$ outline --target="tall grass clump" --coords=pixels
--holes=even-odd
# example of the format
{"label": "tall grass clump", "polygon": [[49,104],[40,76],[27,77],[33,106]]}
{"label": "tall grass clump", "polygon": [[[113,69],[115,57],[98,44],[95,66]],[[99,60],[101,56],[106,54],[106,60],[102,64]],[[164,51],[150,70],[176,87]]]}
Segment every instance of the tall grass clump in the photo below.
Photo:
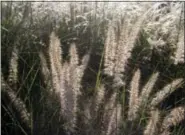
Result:
{"label": "tall grass clump", "polygon": [[47,135],[78,135],[153,135],[157,134],[162,135],[183,135],[185,131],[183,126],[185,121],[185,100],[184,49],[183,7],[185,3],[179,2],[24,2],[20,3],[10,2],[2,2],[2,21],[1,25],[2,35],[1,89],[2,97],[2,134]]}

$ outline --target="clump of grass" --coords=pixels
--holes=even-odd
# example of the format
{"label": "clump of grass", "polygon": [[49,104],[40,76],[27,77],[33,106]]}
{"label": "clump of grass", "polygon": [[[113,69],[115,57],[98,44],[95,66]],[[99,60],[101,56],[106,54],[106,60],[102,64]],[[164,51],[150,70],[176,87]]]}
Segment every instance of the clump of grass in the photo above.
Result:
{"label": "clump of grass", "polygon": [[[20,125],[20,127],[23,132],[25,132],[23,127],[21,125],[24,125],[24,127],[29,128],[31,128],[31,117],[29,112],[24,101],[18,96],[19,93],[17,84],[18,82],[18,51],[15,47],[12,52],[12,54],[9,67],[9,74],[7,80],[8,81],[5,81],[4,76],[1,75],[1,82],[2,94],[8,99],[6,100],[7,106],[7,110],[6,108],[7,113],[11,113],[15,112],[15,116],[18,117],[18,120],[17,120]],[[16,119],[15,120],[16,122]]]}
{"label": "clump of grass", "polygon": [[[19,89],[17,85],[20,81],[23,88],[24,82],[19,79],[18,69],[22,66],[17,62],[19,58],[24,59],[16,53],[22,49],[13,49],[9,65],[8,78],[1,76],[3,93],[9,102],[6,106],[12,106],[17,113],[21,124],[25,124],[33,134],[64,134],[68,135],[77,134],[92,135],[96,134],[100,135],[139,134],[149,135],[160,134],[167,135],[173,132],[169,129],[176,126],[184,120],[184,105],[172,109],[169,114],[165,112],[159,107],[165,99],[179,89],[183,88],[184,80],[181,75],[170,78],[170,82],[165,84],[160,87],[155,87],[163,76],[163,72],[156,67],[155,72],[151,75],[147,81],[143,83],[143,74],[145,79],[145,71],[141,70],[142,66],[146,68],[153,68],[152,62],[155,51],[161,55],[161,46],[163,51],[168,53],[168,48],[170,48],[169,60],[175,53],[174,64],[167,61],[168,66],[174,66],[176,69],[179,63],[183,64],[183,36],[184,30],[181,30],[178,36],[169,32],[168,28],[177,32],[176,25],[172,28],[170,24],[177,24],[176,18],[179,14],[181,3],[155,3],[151,4],[147,3],[137,5],[135,3],[127,8],[119,9],[122,13],[110,12],[105,9],[101,10],[98,3],[81,3],[81,6],[76,8],[73,4],[65,3],[66,9],[69,8],[70,12],[62,12],[61,21],[57,20],[52,23],[52,19],[55,19],[55,15],[46,16],[42,11],[38,13],[44,16],[40,18],[34,18],[31,13],[36,14],[38,9],[33,10],[27,18],[26,15],[32,8],[29,4],[34,7],[33,3],[26,4],[24,13],[22,20],[18,26],[25,25],[18,27],[20,31],[24,28],[39,28],[33,32],[29,32],[20,35],[20,39],[17,39],[17,43],[25,44],[25,50],[29,48],[31,44],[39,46],[35,47],[42,48],[46,50],[39,50],[37,55],[41,62],[39,72],[42,77],[38,79],[40,84],[31,83],[31,86],[39,85],[39,89],[29,88],[26,95],[19,95]],[[150,50],[151,55],[148,59],[149,65],[143,65],[138,61],[132,61],[133,57],[133,53],[142,53],[137,51],[137,45],[140,41],[140,36],[143,31],[146,33],[146,40]],[[90,91],[82,86],[84,79],[84,75],[88,75],[87,69],[94,70],[88,65],[98,54],[102,54],[100,63],[92,62],[92,64],[99,65],[95,86],[89,86],[92,90],[90,94],[85,93]],[[4,46],[10,44],[7,40],[13,32],[11,28],[11,16],[7,15],[9,21],[3,20],[4,27],[3,28],[3,42]],[[22,99],[23,96],[26,96],[25,101],[28,98],[38,97],[38,106],[32,106],[28,109],[29,104]],[[92,50],[86,54],[83,54],[84,48],[90,48],[86,45],[91,44]],[[27,27],[29,20],[37,22],[36,24],[32,23]],[[133,70],[132,64],[135,65],[133,77],[130,71]],[[37,43],[42,36],[44,43]],[[10,4],[10,12],[15,8]],[[54,13],[50,8],[46,9],[50,13]],[[141,51],[145,51],[145,46],[141,46]],[[33,90],[37,91],[34,95],[30,94]],[[103,48],[104,43],[104,48],[103,52],[96,51]],[[178,13],[173,13],[174,9],[178,9]],[[103,12],[103,16],[98,16],[99,12]],[[47,32],[43,32],[41,28],[46,28]],[[124,93],[124,98],[123,100],[120,95]],[[51,31],[57,29],[57,34]],[[56,22],[57,27],[53,28]],[[148,23],[147,19],[152,21]],[[178,41],[173,39],[177,37]],[[143,6],[142,10],[139,6]],[[118,15],[118,19],[114,17]],[[172,46],[176,46],[174,50]],[[36,108],[40,105],[40,109]],[[33,81],[36,75],[34,74]],[[42,129],[45,127],[49,129]]]}

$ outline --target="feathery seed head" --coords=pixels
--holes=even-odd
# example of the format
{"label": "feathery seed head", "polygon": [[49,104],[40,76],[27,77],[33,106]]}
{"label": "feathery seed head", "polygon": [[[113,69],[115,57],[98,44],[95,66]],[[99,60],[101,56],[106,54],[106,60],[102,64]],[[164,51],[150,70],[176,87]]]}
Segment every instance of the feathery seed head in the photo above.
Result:
{"label": "feathery seed head", "polygon": [[183,79],[181,78],[179,79],[177,79],[173,81],[169,84],[166,85],[163,89],[156,93],[155,97],[152,99],[151,104],[153,106],[154,106],[158,105],[161,101],[165,99],[166,97],[167,96],[173,92],[179,87],[180,87],[183,81]]}
{"label": "feathery seed head", "polygon": [[105,93],[105,88],[103,84],[101,84],[98,89],[97,91],[96,98],[95,97],[96,103],[95,101],[96,105],[96,110],[98,110],[100,106],[101,103],[103,102]]}
{"label": "feathery seed head", "polygon": [[79,60],[77,50],[75,43],[72,43],[70,47],[70,66],[77,66],[79,64]]}
{"label": "feathery seed head", "polygon": [[144,132],[144,135],[155,135],[157,128],[157,124],[160,118],[159,115],[160,115],[159,110],[153,110],[155,111],[151,111],[151,116],[148,123]]}
{"label": "feathery seed head", "polygon": [[[16,47],[13,48],[15,49],[13,49],[11,58],[10,62],[9,73],[8,80],[10,84],[11,85],[16,85],[17,81],[17,79],[18,75],[17,77],[18,71],[18,51]],[[14,87],[16,86],[12,86]]]}
{"label": "feathery seed head", "polygon": [[108,31],[108,32],[105,43],[105,47],[104,62],[104,66],[105,66],[104,70],[105,74],[112,76],[114,74],[114,70],[113,72],[115,58],[117,45],[116,41],[115,32],[113,26],[110,25]]}
{"label": "feathery seed head", "polygon": [[90,57],[90,53],[86,54],[83,58],[80,66],[78,66],[78,70],[79,78],[82,78],[88,65],[88,64]]}
{"label": "feathery seed head", "polygon": [[52,32],[50,36],[49,54],[50,64],[51,69],[52,81],[53,86],[57,93],[58,91],[60,94],[60,88],[61,74],[62,66],[61,61],[62,63],[62,52],[59,38],[56,36],[54,32]]}
{"label": "feathery seed head", "polygon": [[17,98],[17,94],[10,88],[8,88],[10,87],[6,85],[3,79],[2,80],[2,84],[5,84],[1,86],[5,87],[4,88],[4,91],[2,92],[6,92],[5,93],[8,97],[10,101],[10,105],[11,103],[12,105],[19,115],[21,121],[25,124],[26,124],[27,127],[30,127],[30,114],[27,110],[24,102],[18,97]]}
{"label": "feathery seed head", "polygon": [[46,59],[42,51],[41,53],[40,51],[39,55],[41,63],[41,72],[42,72],[45,83],[47,83],[47,79],[49,78],[49,73],[50,75],[49,70],[47,64]]}
{"label": "feathery seed head", "polygon": [[185,106],[181,106],[174,108],[164,119],[162,124],[162,128],[165,129],[169,129],[171,126],[175,126],[183,120],[185,119]]}
{"label": "feathery seed head", "polygon": [[81,64],[85,69],[89,61],[90,57],[90,52],[88,53],[82,58],[82,62]]}
{"label": "feathery seed head", "polygon": [[133,48],[129,45],[128,44],[129,36],[128,38],[129,29],[127,21],[126,23],[125,21],[122,27],[122,31],[120,35],[120,36],[116,50],[115,63],[114,71],[116,74],[120,74],[120,73],[124,72],[124,67],[125,67],[127,63],[127,59],[129,58],[130,53],[131,53],[129,49],[131,49]]}
{"label": "feathery seed head", "polygon": [[69,73],[69,65],[66,61],[63,65],[62,70],[62,74],[61,72],[62,77],[60,78],[62,78],[60,82],[61,86],[60,84],[60,94],[61,102],[62,114],[64,114],[65,116],[67,108],[66,104],[67,100],[66,95],[66,89],[69,89],[70,76]]}
{"label": "feathery seed head", "polygon": [[49,51],[50,57],[52,57],[54,62],[55,62],[56,65],[58,62],[58,64],[62,62],[62,51],[61,47],[60,40],[53,31],[50,36],[50,40]]}
{"label": "feathery seed head", "polygon": [[112,112],[112,114],[109,121],[108,126],[107,132],[106,135],[117,135],[119,132],[119,127],[121,120],[121,113],[122,109],[121,104],[118,104],[117,107],[116,106]]}
{"label": "feathery seed head", "polygon": [[138,107],[139,99],[139,88],[140,74],[141,74],[139,69],[138,68],[136,72],[135,72],[131,82],[130,94],[129,103],[128,119],[129,120],[134,120],[137,116]]}
{"label": "feathery seed head", "polygon": [[144,86],[141,93],[140,98],[140,102],[145,103],[146,100],[148,100],[150,94],[158,78],[159,74],[159,72],[155,73],[154,73],[147,82]]}
{"label": "feathery seed head", "polygon": [[117,93],[115,91],[111,96],[107,103],[106,107],[104,107],[108,110],[112,110],[115,104],[117,96]]}
{"label": "feathery seed head", "polygon": [[175,55],[175,63],[173,64],[184,63],[184,55],[185,51],[184,53],[185,48],[184,37],[184,30],[180,30],[182,31],[180,32],[178,41],[176,50]]}

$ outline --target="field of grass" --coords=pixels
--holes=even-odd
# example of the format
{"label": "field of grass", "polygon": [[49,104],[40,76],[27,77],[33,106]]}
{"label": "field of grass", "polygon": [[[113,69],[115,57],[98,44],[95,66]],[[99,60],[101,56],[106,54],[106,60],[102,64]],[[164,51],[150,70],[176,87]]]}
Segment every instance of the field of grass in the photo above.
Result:
{"label": "field of grass", "polygon": [[69,2],[48,2],[1,2],[1,125],[1,134],[4,135],[185,135],[185,68],[184,21],[184,2]]}

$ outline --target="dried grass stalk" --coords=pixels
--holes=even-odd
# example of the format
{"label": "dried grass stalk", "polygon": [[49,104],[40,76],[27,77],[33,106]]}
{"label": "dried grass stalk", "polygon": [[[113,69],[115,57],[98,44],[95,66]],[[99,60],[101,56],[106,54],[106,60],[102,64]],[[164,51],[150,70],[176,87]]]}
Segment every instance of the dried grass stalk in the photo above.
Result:
{"label": "dried grass stalk", "polygon": [[166,85],[163,89],[156,93],[155,97],[152,99],[151,104],[152,106],[156,106],[157,105],[163,100],[170,94],[176,90],[177,88],[181,86],[180,84],[182,83],[183,79],[181,78],[182,79],[177,79],[173,81],[169,84]]}
{"label": "dried grass stalk", "polygon": [[140,73],[141,75],[139,68],[134,74],[134,75],[131,82],[130,94],[129,105],[128,116],[128,120],[134,120],[137,116],[138,107],[139,99],[139,89]]}
{"label": "dried grass stalk", "polygon": [[174,64],[183,63],[184,63],[184,55],[185,51],[184,53],[185,48],[184,45],[185,47],[184,38],[184,30],[181,30],[180,32],[178,41],[176,50],[175,55],[175,60]]}
{"label": "dried grass stalk", "polygon": [[153,110],[155,111],[151,111],[151,116],[148,123],[144,132],[144,135],[155,135],[156,133],[157,128],[157,124],[160,118],[159,115],[159,110]]}
{"label": "dried grass stalk", "polygon": [[52,32],[50,36],[49,54],[50,62],[51,70],[52,78],[52,82],[53,86],[57,93],[60,93],[60,82],[62,78],[61,78],[62,76],[61,75],[62,63],[61,65],[62,59],[62,54],[60,42],[59,38],[56,36],[54,32]]}
{"label": "dried grass stalk", "polygon": [[24,102],[18,97],[17,98],[17,94],[7,85],[9,84],[6,84],[3,77],[1,76],[2,91],[6,94],[9,99],[10,103],[9,105],[12,105],[14,109],[15,109],[19,116],[22,123],[26,124],[27,127],[30,127],[30,113],[28,112]]}
{"label": "dried grass stalk", "polygon": [[9,69],[8,83],[12,86],[10,87],[14,87],[14,89],[16,89],[16,85],[18,77],[18,51],[16,47],[13,48],[13,49],[11,58],[9,66],[10,66]]}
{"label": "dried grass stalk", "polygon": [[105,66],[104,70],[105,74],[112,76],[113,76],[114,72],[114,70],[113,72],[114,67],[116,52],[117,45],[116,40],[114,27],[110,25],[108,29],[107,37],[105,43],[105,49],[104,62],[104,66]]}
{"label": "dried grass stalk", "polygon": [[112,116],[111,114],[110,120],[108,126],[107,132],[106,135],[117,135],[119,132],[119,127],[121,120],[121,113],[122,109],[121,104],[118,104],[117,107],[116,106],[112,112]]}
{"label": "dried grass stalk", "polygon": [[174,108],[164,119],[162,124],[162,128],[166,130],[170,128],[171,126],[175,126],[185,119],[185,106],[181,106]]}
{"label": "dried grass stalk", "polygon": [[95,107],[95,111],[97,111],[100,107],[100,106],[104,99],[105,93],[105,88],[103,84],[101,84],[97,90],[97,92],[95,100],[96,106]]}
{"label": "dried grass stalk", "polygon": [[146,101],[147,101],[152,90],[158,78],[159,74],[159,72],[155,73],[154,73],[147,82],[144,86],[141,93],[140,98],[141,105],[142,103],[146,103]]}

